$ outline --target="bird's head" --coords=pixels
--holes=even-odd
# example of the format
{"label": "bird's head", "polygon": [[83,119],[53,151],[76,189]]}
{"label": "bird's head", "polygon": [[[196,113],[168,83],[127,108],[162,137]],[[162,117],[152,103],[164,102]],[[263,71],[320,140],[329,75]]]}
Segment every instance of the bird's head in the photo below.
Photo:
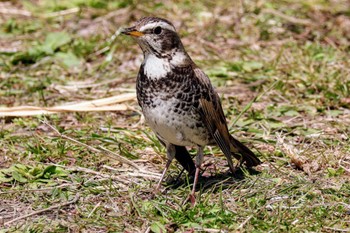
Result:
{"label": "bird's head", "polygon": [[183,46],[174,26],[167,20],[161,18],[153,17],[146,17],[137,21],[134,26],[127,28],[123,29],[121,33],[134,37],[137,41],[143,51],[144,55],[146,56],[151,54],[161,58],[170,56],[173,53],[177,51],[179,52],[184,50]]}

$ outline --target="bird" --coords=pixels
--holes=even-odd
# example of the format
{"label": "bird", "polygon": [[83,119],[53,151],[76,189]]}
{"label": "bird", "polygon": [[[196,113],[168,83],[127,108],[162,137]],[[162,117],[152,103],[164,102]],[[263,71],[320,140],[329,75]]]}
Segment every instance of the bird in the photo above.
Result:
{"label": "bird", "polygon": [[[142,18],[135,22],[133,26],[121,29],[121,33],[135,38],[143,53],[144,59],[140,66],[136,82],[137,99],[146,121],[158,138],[166,148],[167,162],[155,190],[158,191],[166,173],[173,159],[176,158],[185,169],[190,173],[194,172],[194,179],[190,199],[195,200],[196,187],[204,154],[203,149],[208,145],[216,145],[221,149],[227,160],[230,169],[233,174],[236,170],[232,160],[232,156],[248,167],[252,167],[261,164],[260,159],[246,146],[232,136],[229,132],[225,117],[219,96],[207,76],[194,62],[186,51],[182,42],[173,24],[166,19],[152,16]],[[194,166],[193,161],[186,147],[196,148],[197,150]]]}

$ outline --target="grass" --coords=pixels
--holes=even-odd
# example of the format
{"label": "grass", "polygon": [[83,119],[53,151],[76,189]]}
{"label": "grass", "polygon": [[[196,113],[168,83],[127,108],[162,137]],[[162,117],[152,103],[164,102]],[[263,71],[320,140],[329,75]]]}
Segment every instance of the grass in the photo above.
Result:
{"label": "grass", "polygon": [[[234,176],[228,175],[226,161],[217,147],[206,148],[204,171],[197,194],[198,203],[194,208],[184,201],[192,188],[184,172],[177,186],[172,185],[182,170],[175,162],[171,167],[162,193],[152,198],[151,193],[165,164],[165,150],[145,124],[139,124],[140,116],[136,101],[127,102],[136,111],[68,113],[45,116],[0,118],[0,232],[218,232],[345,232],[350,230],[350,139],[350,85],[349,42],[350,6],[347,1],[300,0],[296,1],[239,1],[232,3],[227,1],[192,3],[184,1],[157,3],[150,2],[89,0],[51,1],[0,1],[0,107],[27,106],[53,106],[65,103],[97,99],[134,91],[135,79],[143,54],[132,39],[120,36],[112,44],[109,39],[119,27],[129,25],[140,17],[152,14],[170,19],[176,26],[191,57],[210,77],[220,94],[231,132],[255,151],[264,163],[252,171],[242,170]],[[102,151],[101,146],[135,163],[140,170],[114,159],[112,155]],[[77,140],[83,144],[74,143],[69,138]],[[92,150],[89,145],[101,151]],[[58,130],[58,134],[49,125]]]}

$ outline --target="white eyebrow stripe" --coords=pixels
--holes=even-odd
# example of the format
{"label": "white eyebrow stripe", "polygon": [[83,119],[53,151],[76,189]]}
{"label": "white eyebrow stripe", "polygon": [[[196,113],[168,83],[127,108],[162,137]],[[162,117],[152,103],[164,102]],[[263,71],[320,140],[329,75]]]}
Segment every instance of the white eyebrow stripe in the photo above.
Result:
{"label": "white eyebrow stripe", "polygon": [[141,33],[142,32],[148,30],[146,29],[151,29],[156,27],[159,26],[166,29],[173,31],[175,31],[175,28],[167,23],[163,22],[153,22],[155,23],[150,23],[145,25],[140,28]]}

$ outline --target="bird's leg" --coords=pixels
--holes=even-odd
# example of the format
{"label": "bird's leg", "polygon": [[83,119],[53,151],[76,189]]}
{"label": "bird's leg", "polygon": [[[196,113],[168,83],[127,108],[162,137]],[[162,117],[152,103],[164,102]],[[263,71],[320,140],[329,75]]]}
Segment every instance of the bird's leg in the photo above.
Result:
{"label": "bird's leg", "polygon": [[231,156],[227,156],[225,155],[227,159],[230,170],[233,175],[235,173],[237,169],[236,168],[233,164],[233,162]]}
{"label": "bird's leg", "polygon": [[203,162],[203,148],[202,146],[198,146],[197,156],[196,157],[195,164],[196,168],[194,181],[192,189],[190,196],[190,200],[192,205],[196,204],[195,203],[195,195],[196,187],[198,180],[200,170],[202,162]]}
{"label": "bird's leg", "polygon": [[167,144],[166,146],[167,154],[167,161],[166,166],[162,173],[161,177],[154,191],[154,193],[157,193],[159,191],[160,187],[161,184],[168,169],[171,163],[174,158],[176,153],[175,146],[171,144]]}

